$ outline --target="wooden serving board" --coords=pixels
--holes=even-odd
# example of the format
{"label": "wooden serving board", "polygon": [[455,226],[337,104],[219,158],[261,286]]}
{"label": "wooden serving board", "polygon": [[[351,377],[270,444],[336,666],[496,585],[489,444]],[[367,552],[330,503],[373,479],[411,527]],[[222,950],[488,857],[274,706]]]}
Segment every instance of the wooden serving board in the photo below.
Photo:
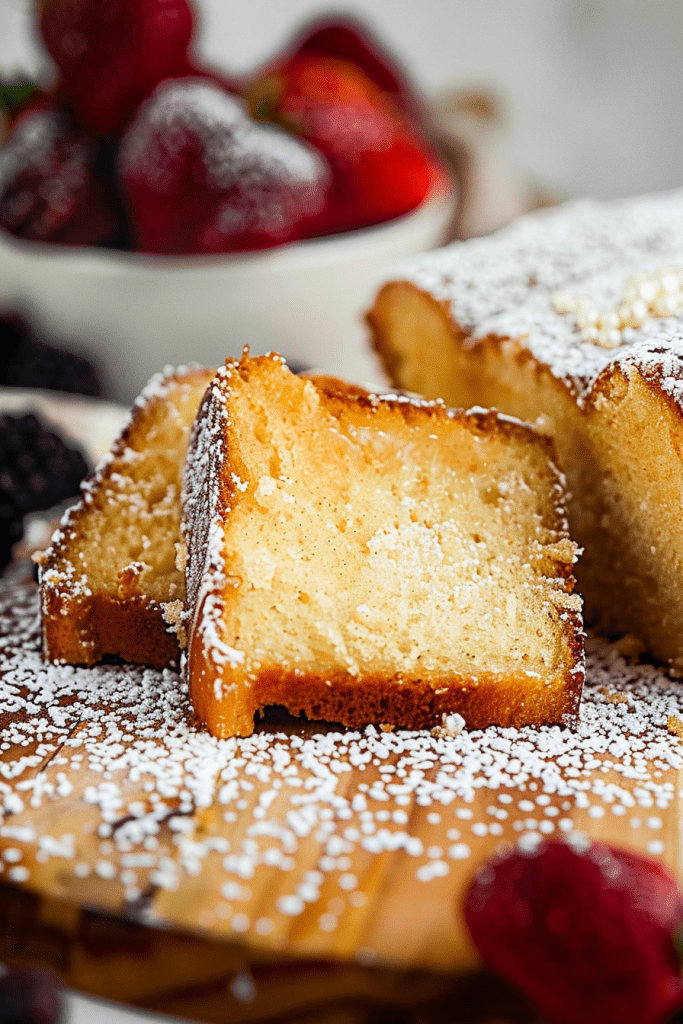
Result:
{"label": "wooden serving board", "polygon": [[[323,723],[303,723],[276,711],[258,724],[255,738],[217,743],[198,728],[176,675],[115,666],[73,670],[44,665],[40,655],[35,586],[4,580],[0,594],[0,959],[46,963],[83,991],[206,1021],[325,1020],[337,1024],[374,1020],[532,1021],[534,1011],[480,971],[460,913],[463,893],[477,866],[502,844],[582,833],[654,856],[681,877],[680,807],[683,721],[683,687],[646,665],[628,663],[630,644],[591,643],[580,730],[496,730],[454,737],[369,730],[360,733]],[[81,442],[97,439],[91,457],[99,457],[126,410],[112,406],[105,423],[95,407],[84,430],[83,409],[34,395],[30,402]]]}
{"label": "wooden serving board", "polygon": [[254,738],[216,742],[198,727],[176,675],[111,665],[89,670],[44,665],[40,656],[35,587],[22,585],[0,591],[0,868],[0,879],[51,900],[227,942],[258,955],[282,955],[437,972],[467,972],[478,964],[460,914],[463,893],[478,865],[503,843],[533,844],[544,837],[581,833],[654,856],[680,876],[680,734],[683,730],[683,688],[648,665],[629,665],[615,646],[592,642],[580,729],[499,730],[449,736],[370,729],[361,732],[274,716],[260,723]]}
{"label": "wooden serving board", "polygon": [[57,973],[72,989],[174,1016],[222,1024],[382,1024],[441,1024],[445,1020],[458,1024],[540,1024],[533,1008],[501,981],[481,971],[455,976],[425,972],[400,972],[348,963],[273,956],[193,933],[141,926],[126,919],[79,908],[0,883],[0,961],[16,964],[37,963]]}

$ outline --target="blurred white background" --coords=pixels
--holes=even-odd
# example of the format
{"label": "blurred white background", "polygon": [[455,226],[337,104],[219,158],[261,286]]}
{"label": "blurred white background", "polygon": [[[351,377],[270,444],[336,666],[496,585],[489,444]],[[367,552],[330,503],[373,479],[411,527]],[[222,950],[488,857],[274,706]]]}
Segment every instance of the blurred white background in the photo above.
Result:
{"label": "blurred white background", "polygon": [[[299,25],[313,14],[330,10],[345,11],[365,19],[390,46],[429,95],[449,86],[487,85],[499,91],[507,109],[509,158],[533,179],[561,195],[586,194],[605,198],[683,184],[683,3],[679,0],[419,0],[368,0],[362,3],[316,0],[197,0],[200,20],[199,51],[205,58],[227,69],[245,71],[270,57]],[[0,74],[22,69],[35,73],[46,66],[32,30],[33,0],[0,0]]]}

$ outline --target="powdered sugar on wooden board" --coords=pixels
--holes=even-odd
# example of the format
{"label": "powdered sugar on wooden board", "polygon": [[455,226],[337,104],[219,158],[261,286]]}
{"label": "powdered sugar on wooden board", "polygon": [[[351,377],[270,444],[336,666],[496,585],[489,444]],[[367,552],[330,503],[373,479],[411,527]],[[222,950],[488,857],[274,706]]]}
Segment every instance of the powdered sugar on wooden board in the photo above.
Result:
{"label": "powdered sugar on wooden board", "polygon": [[474,959],[455,908],[460,892],[478,863],[504,840],[533,845],[540,837],[584,832],[639,849],[679,869],[678,805],[683,723],[683,688],[648,665],[628,665],[614,646],[595,641],[590,645],[586,689],[579,729],[498,729],[454,735],[263,723],[251,738],[216,741],[194,723],[185,688],[174,672],[106,664],[89,670],[43,663],[40,651],[37,596],[31,587],[0,589],[0,877],[57,897],[237,939],[255,947],[440,968],[465,967]]}
{"label": "powdered sugar on wooden board", "polygon": [[665,389],[681,404],[680,384],[683,362],[683,312],[667,318],[648,318],[642,327],[626,332],[622,345],[610,350],[582,338],[574,317],[559,314],[552,300],[558,292],[585,299],[596,311],[618,308],[630,275],[644,273],[657,274],[666,267],[683,263],[683,190],[606,203],[581,200],[525,216],[492,236],[455,244],[410,260],[394,269],[391,280],[407,280],[450,306],[452,317],[471,337],[472,343],[489,335],[521,339],[525,347],[558,378],[568,381],[581,405],[598,375],[608,366],[625,362],[648,370],[658,381],[663,374]]}

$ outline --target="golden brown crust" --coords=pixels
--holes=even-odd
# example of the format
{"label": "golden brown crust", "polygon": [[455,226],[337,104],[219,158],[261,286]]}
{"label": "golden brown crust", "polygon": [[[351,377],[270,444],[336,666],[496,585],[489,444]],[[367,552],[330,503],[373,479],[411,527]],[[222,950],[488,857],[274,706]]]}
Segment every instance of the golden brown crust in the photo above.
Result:
{"label": "golden brown crust", "polygon": [[160,607],[142,595],[120,599],[103,593],[72,599],[51,591],[46,595],[42,603],[44,654],[50,661],[91,666],[107,656],[117,656],[128,662],[162,668],[177,665],[180,652],[176,635],[169,632]]}
{"label": "golden brown crust", "polygon": [[215,737],[248,736],[254,732],[254,718],[270,705],[282,705],[292,714],[353,727],[388,724],[410,729],[429,729],[441,725],[444,715],[461,714],[470,730],[485,728],[493,724],[505,727],[538,726],[556,724],[577,725],[584,673],[579,670],[583,655],[582,623],[579,615],[568,612],[563,629],[563,638],[574,662],[551,686],[542,681],[531,687],[529,677],[524,674],[503,676],[479,673],[476,679],[450,675],[440,680],[364,674],[360,681],[344,673],[317,675],[275,668],[262,669],[251,685],[245,680],[235,680],[237,691],[228,702],[216,691],[216,667],[196,633],[191,641],[189,655],[190,698],[198,717]]}
{"label": "golden brown crust", "polygon": [[456,713],[464,718],[468,730],[482,729],[494,724],[504,727],[542,726],[560,723],[569,726],[577,725],[583,679],[580,673],[568,672],[552,686],[529,687],[529,678],[522,674],[503,677],[481,674],[475,679],[451,675],[439,680],[410,679],[401,677],[364,675],[360,681],[342,673],[319,676],[273,668],[262,670],[253,685],[241,693],[241,707],[227,706],[212,693],[212,679],[194,675],[191,686],[191,697],[197,714],[214,736],[225,739],[233,735],[249,736],[253,732],[255,716],[271,705],[281,705],[294,715],[303,715],[314,721],[336,722],[349,727],[387,724],[413,730],[430,729],[442,725],[444,717]]}

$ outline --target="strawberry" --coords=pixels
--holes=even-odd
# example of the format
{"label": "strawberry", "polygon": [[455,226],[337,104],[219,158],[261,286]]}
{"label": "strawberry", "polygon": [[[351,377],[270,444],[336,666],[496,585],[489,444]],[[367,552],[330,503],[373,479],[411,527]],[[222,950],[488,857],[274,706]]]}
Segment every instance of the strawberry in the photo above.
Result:
{"label": "strawberry", "polygon": [[379,89],[388,94],[397,105],[412,116],[419,116],[420,109],[415,90],[409,81],[405,71],[365,25],[353,18],[322,17],[316,19],[303,28],[289,49],[290,58],[307,54],[317,54],[344,60],[357,66]]}
{"label": "strawberry", "polygon": [[122,139],[118,162],[121,185],[130,207],[138,249],[148,252],[181,254],[242,251],[267,247],[298,239],[314,228],[325,209],[329,175],[324,159],[314,150],[278,128],[252,122],[241,101],[208,80],[185,78],[162,83],[142,106]]}
{"label": "strawberry", "polygon": [[246,92],[253,116],[280,123],[317,148],[329,162],[333,173],[333,187],[325,230],[329,232],[359,227],[388,220],[410,211],[420,204],[440,176],[438,165],[412,123],[399,109],[359,68],[345,61],[317,55],[302,55],[255,82]]}
{"label": "strawberry", "polygon": [[660,1024],[683,1002],[683,987],[677,943],[683,924],[683,900],[673,879],[659,864],[623,850],[586,842],[582,846],[561,842],[542,843],[531,852],[507,849],[486,865],[473,880],[465,899],[465,916],[474,942],[486,965],[521,989],[553,1024]]}
{"label": "strawberry", "polygon": [[83,130],[63,107],[42,100],[18,116],[0,151],[0,224],[14,235],[28,239],[84,245],[119,244],[124,234],[124,218],[106,176],[108,153],[99,140]]}
{"label": "strawberry", "polygon": [[40,11],[40,30],[47,49],[60,70],[64,89],[82,124],[92,132],[111,138],[119,133],[143,98],[163,79],[183,73],[188,67],[188,48],[193,26],[192,10],[187,0],[38,0]]}

